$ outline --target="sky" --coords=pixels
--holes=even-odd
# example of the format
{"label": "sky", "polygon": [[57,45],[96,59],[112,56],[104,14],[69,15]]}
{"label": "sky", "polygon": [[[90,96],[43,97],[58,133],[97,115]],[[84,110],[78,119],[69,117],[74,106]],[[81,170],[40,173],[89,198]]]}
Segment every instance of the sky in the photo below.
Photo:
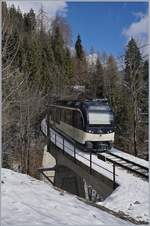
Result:
{"label": "sky", "polygon": [[[19,5],[20,9],[25,12],[32,8],[37,12],[42,4],[50,19],[52,20],[58,12],[63,16],[70,25],[72,33],[72,45],[74,46],[78,33],[80,34],[84,50],[89,54],[92,48],[97,52],[105,52],[109,54],[112,54],[117,57],[123,54],[126,45],[129,39],[133,37],[137,40],[139,47],[149,43],[148,42],[148,2],[91,2],[84,2],[86,1],[78,2],[67,2],[64,0],[58,0],[56,1],[40,1],[36,2],[32,1],[26,1],[22,2],[16,1],[11,1],[11,4],[14,3],[16,7]],[[148,52],[148,47],[140,49],[146,55]]]}

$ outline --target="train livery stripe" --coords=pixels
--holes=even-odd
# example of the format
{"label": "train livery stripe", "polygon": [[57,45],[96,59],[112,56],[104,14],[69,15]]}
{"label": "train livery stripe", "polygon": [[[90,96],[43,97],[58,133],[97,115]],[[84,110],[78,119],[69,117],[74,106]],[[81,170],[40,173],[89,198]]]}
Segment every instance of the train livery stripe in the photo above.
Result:
{"label": "train livery stripe", "polygon": [[[56,123],[55,124],[56,128],[63,132],[67,135],[71,137],[73,139],[79,142],[80,143],[85,144],[86,141],[92,141],[90,142],[95,141],[95,142],[100,141],[98,142],[103,141],[114,142],[114,131],[113,133],[105,134],[97,134],[87,133],[68,124],[61,121],[58,123],[60,124]],[[51,119],[50,122],[50,123],[54,123]]]}

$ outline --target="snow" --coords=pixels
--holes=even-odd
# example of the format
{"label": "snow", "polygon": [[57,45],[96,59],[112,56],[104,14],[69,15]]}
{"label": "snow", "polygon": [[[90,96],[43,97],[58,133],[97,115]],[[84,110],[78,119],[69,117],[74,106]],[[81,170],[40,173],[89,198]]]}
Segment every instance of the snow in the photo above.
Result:
{"label": "snow", "polygon": [[2,225],[5,226],[11,225],[12,226],[25,226],[30,225],[35,226],[39,225],[43,226],[56,225],[120,225],[124,224],[128,225],[132,225],[132,224],[105,212],[92,206],[88,205],[81,201],[77,199],[77,197],[66,192],[59,190],[44,182],[33,178],[24,174],[18,173],[8,169],[2,169],[2,173],[1,177],[2,181],[1,187],[2,193],[2,219]]}
{"label": "snow", "polygon": [[[104,206],[116,212],[122,212],[126,215],[136,220],[136,221],[140,221],[149,222],[149,203],[148,199],[149,195],[149,185],[147,181],[133,174],[126,170],[116,166],[116,181],[119,185],[109,197],[102,202],[97,203],[102,206]],[[113,177],[112,172],[112,164],[107,162],[103,162],[102,160],[98,159],[96,155],[93,155],[92,158],[93,163],[92,168],[101,174],[107,177],[112,180]],[[90,157],[88,153],[83,152],[76,148],[76,158],[83,163],[88,166],[90,166]],[[57,133],[54,130],[50,129],[51,138],[50,138],[53,143],[55,143],[55,132],[56,134],[56,145],[61,149],[63,149],[63,140],[61,136]],[[144,160],[143,160],[122,152],[116,149],[113,149],[114,154],[116,152],[123,156],[133,160],[143,165],[149,164]],[[66,152],[72,156],[74,156],[74,149],[72,144],[65,140],[64,143],[64,147],[65,152]],[[43,119],[41,126],[43,131],[47,134],[45,121]]]}
{"label": "snow", "polygon": [[[52,157],[48,151],[47,153],[47,145],[46,147],[45,145],[43,154],[42,167],[45,168],[54,167],[56,165],[56,161],[55,158]],[[46,171],[45,173],[49,178],[50,176],[51,181],[54,181],[55,171]],[[47,181],[47,179],[43,177],[43,180]]]}
{"label": "snow", "polygon": [[87,61],[89,64],[90,65],[94,64],[95,66],[98,58],[98,57],[97,53],[93,53],[91,54],[90,54],[86,57]]}
{"label": "snow", "polygon": [[118,150],[119,149],[113,148],[112,148],[111,152],[118,155],[119,156],[134,162],[142,166],[146,166],[145,167],[149,168],[149,162],[143,159],[136,157],[132,155]]}
{"label": "snow", "polygon": [[142,221],[149,222],[149,185],[147,181],[142,180],[142,179],[137,177],[130,174],[126,171],[120,170],[122,169],[117,168],[116,171],[119,176],[118,175],[117,181],[120,185],[111,195],[102,202],[100,203],[99,204],[104,206],[116,212],[122,211],[122,212],[138,221]]}

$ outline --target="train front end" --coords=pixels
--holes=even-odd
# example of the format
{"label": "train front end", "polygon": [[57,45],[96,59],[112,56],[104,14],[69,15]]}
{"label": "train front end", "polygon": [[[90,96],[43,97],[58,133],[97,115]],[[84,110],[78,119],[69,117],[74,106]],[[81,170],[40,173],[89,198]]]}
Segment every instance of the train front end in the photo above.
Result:
{"label": "train front end", "polygon": [[97,101],[95,102],[89,103],[85,106],[86,116],[86,122],[87,120],[85,131],[86,131],[84,139],[85,139],[85,144],[87,148],[91,148],[99,152],[101,151],[105,151],[110,150],[114,141],[114,137],[115,133],[114,130],[115,126],[114,119],[114,115],[111,109],[107,103],[101,101]]}

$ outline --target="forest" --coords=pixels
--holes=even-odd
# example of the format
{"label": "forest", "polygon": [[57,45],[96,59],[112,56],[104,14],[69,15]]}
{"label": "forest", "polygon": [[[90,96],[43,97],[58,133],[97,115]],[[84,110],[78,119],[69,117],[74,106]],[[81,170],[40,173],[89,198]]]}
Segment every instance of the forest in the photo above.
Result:
{"label": "forest", "polygon": [[[95,62],[89,62],[86,50],[82,41],[82,34],[77,34],[76,42],[72,44],[71,28],[64,18],[58,14],[51,23],[42,6],[37,16],[32,8],[28,13],[24,13],[13,5],[9,8],[5,2],[2,2],[2,166],[35,176],[37,176],[36,169],[41,166],[44,142],[43,136],[40,130],[40,124],[46,113],[48,105],[58,99],[64,97],[68,97],[68,87],[72,87],[77,85],[84,86],[85,90],[84,94],[80,93],[79,97],[101,98],[106,97],[115,114],[116,130],[114,147],[144,159],[148,160],[148,66],[148,61],[141,53],[141,49],[134,38],[131,38],[127,44],[123,56],[120,57],[123,66],[118,66],[118,59],[112,55],[105,53],[98,53]],[[101,42],[101,36],[98,41]]]}

